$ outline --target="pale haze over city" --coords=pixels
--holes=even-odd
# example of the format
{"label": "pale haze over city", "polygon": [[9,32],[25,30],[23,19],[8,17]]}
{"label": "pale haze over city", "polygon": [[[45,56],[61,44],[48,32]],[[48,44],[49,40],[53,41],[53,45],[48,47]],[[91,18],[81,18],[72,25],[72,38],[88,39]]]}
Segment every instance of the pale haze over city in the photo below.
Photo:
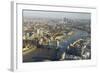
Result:
{"label": "pale haze over city", "polygon": [[30,18],[34,17],[39,18],[37,17],[42,18],[40,17],[49,18],[63,18],[65,15],[67,18],[76,19],[90,19],[91,15],[90,13],[84,13],[80,12],[82,13],[76,12],[64,12],[58,11],[60,12],[54,11],[43,11],[39,12],[41,11],[28,10],[23,10],[23,13],[24,17],[32,17]]}

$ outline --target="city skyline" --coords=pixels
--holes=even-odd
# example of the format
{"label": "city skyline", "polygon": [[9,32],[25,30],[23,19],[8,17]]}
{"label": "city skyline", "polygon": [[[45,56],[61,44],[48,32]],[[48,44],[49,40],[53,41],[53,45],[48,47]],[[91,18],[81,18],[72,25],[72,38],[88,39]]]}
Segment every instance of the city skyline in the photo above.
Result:
{"label": "city skyline", "polygon": [[67,12],[63,12],[45,11],[36,11],[24,10],[23,13],[23,32],[22,30],[23,35],[22,42],[23,40],[23,45],[22,49],[23,55],[23,62],[32,62],[49,61],[54,61],[71,60],[86,60],[91,59],[91,26],[91,14],[89,13],[85,13]]}

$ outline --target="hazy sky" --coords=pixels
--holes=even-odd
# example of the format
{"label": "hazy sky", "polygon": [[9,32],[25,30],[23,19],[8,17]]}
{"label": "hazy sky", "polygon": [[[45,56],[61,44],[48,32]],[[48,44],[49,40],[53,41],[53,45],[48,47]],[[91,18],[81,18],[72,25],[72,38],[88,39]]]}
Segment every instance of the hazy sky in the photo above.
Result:
{"label": "hazy sky", "polygon": [[42,18],[44,17],[45,18],[63,18],[63,17],[75,19],[90,19],[91,18],[91,14],[89,13],[82,13],[68,12],[60,12],[46,11],[36,11],[32,10],[34,11],[30,10],[23,10],[23,16],[26,17],[32,18],[30,17],[35,18],[36,17],[37,18],[41,17],[39,18],[43,17]]}

